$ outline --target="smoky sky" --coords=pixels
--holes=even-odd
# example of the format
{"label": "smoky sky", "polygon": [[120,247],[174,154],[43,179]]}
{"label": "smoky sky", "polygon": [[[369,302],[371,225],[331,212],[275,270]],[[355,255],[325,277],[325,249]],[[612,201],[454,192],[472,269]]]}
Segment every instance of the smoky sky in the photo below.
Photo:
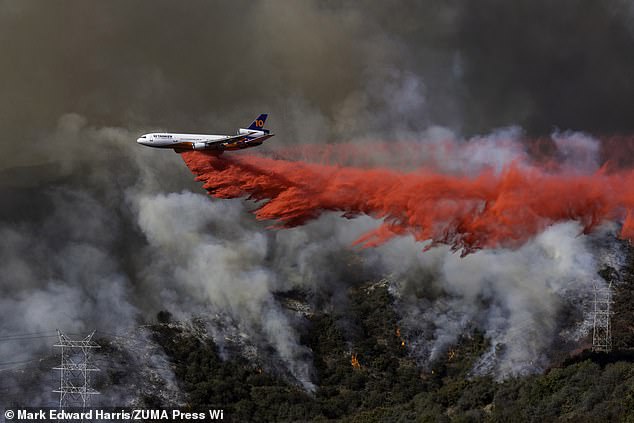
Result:
{"label": "smoky sky", "polygon": [[[476,2],[390,1],[360,5],[354,2],[235,1],[231,2],[192,1],[187,3],[160,1],[120,1],[0,2],[0,47],[2,52],[0,114],[4,154],[34,148],[39,133],[52,129],[61,115],[71,112],[81,114],[94,124],[138,128],[174,128],[201,131],[232,129],[257,112],[272,112],[271,124],[284,129],[295,118],[289,97],[305,103],[327,119],[319,129],[323,140],[333,136],[327,125],[347,107],[356,93],[381,89],[367,81],[389,79],[391,71],[410,73],[420,79],[426,103],[409,126],[444,125],[463,131],[467,136],[507,125],[519,125],[531,133],[545,134],[556,128],[602,133],[627,132],[634,128],[634,39],[632,6],[626,2],[560,1]],[[380,106],[368,101],[369,117],[381,113]]]}
{"label": "smoky sky", "polygon": [[465,112],[476,127],[499,125],[514,120],[533,132],[542,133],[556,127],[567,129],[575,128],[600,134],[630,131],[634,125],[632,104],[634,65],[632,2],[600,2],[567,0],[554,2],[540,1],[505,2],[486,0],[482,2],[467,2],[457,33],[458,47],[464,53],[466,94]]}

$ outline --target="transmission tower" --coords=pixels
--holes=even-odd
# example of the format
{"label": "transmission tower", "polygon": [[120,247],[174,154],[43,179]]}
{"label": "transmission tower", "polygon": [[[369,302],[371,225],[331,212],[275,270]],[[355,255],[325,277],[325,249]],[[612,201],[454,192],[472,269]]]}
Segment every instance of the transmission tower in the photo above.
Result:
{"label": "transmission tower", "polygon": [[53,346],[61,349],[61,363],[59,367],[55,367],[54,370],[60,370],[60,388],[52,392],[59,393],[59,404],[60,410],[66,408],[73,407],[85,409],[90,406],[91,397],[100,393],[90,387],[90,376],[92,372],[99,371],[99,369],[91,365],[90,358],[91,350],[101,347],[92,341],[94,331],[82,340],[72,340],[57,329],[58,339],[58,343]]}
{"label": "transmission tower", "polygon": [[612,349],[611,319],[613,313],[612,308],[613,301],[612,296],[612,282],[607,287],[596,285],[594,287],[593,336],[593,341],[592,352],[610,352]]}

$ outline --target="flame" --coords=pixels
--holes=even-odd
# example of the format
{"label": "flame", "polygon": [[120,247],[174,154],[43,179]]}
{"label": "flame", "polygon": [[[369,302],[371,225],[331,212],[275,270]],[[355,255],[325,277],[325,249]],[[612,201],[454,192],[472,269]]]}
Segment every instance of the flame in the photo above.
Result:
{"label": "flame", "polygon": [[448,357],[448,361],[451,361],[457,354],[455,350],[449,350],[447,355]]}
{"label": "flame", "polygon": [[352,353],[351,358],[351,363],[352,367],[356,369],[360,369],[361,367],[361,366],[357,358],[357,354],[356,353]]}
{"label": "flame", "polygon": [[277,221],[277,227],[296,227],[315,219],[327,211],[338,211],[349,217],[365,214],[383,220],[377,228],[358,239],[355,244],[367,247],[378,246],[399,235],[411,235],[418,241],[432,240],[426,249],[445,243],[465,255],[482,248],[516,248],[552,224],[572,220],[578,221],[586,234],[606,220],[624,222],[620,236],[634,241],[634,169],[611,171],[606,167],[593,174],[583,174],[570,171],[549,169],[515,163],[499,173],[484,171],[476,176],[447,175],[430,169],[421,169],[408,173],[385,168],[370,169],[273,159],[255,155],[235,155],[215,156],[196,151],[182,153],[183,160],[209,193],[218,198],[246,197],[256,200],[266,200],[254,212],[257,219]]}
{"label": "flame", "polygon": [[397,338],[401,341],[401,347],[405,347],[405,345],[406,345],[404,340],[401,336],[401,332],[399,327],[397,325],[395,333]]}

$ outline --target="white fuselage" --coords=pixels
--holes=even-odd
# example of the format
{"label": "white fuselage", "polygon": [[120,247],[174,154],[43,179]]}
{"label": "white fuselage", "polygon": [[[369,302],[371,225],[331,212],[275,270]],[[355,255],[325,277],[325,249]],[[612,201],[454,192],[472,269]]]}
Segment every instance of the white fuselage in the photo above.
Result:
{"label": "white fuselage", "polygon": [[150,147],[161,148],[170,148],[177,151],[196,150],[214,150],[219,151],[234,150],[252,147],[262,144],[263,141],[274,135],[263,131],[251,130],[240,128],[237,135],[232,136],[228,135],[193,134],[175,133],[151,133],[145,134],[137,139],[137,143]]}

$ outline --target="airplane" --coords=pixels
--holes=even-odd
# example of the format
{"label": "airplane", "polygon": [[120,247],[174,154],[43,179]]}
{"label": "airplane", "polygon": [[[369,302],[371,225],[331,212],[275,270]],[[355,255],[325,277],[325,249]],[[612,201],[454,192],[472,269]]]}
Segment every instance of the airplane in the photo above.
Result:
{"label": "airplane", "polygon": [[268,130],[264,128],[264,124],[267,118],[268,114],[261,114],[254,120],[248,128],[239,128],[236,135],[215,135],[193,134],[171,133],[150,133],[142,135],[137,139],[137,143],[150,147],[161,148],[169,148],[178,153],[194,150],[205,150],[221,154],[225,151],[230,151],[248,148],[258,146],[274,135]]}

